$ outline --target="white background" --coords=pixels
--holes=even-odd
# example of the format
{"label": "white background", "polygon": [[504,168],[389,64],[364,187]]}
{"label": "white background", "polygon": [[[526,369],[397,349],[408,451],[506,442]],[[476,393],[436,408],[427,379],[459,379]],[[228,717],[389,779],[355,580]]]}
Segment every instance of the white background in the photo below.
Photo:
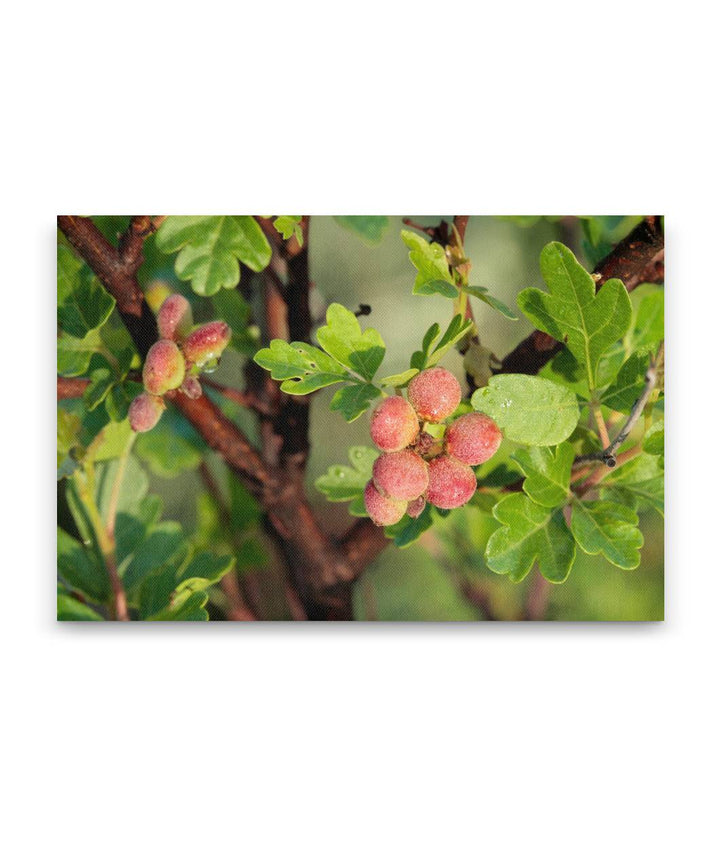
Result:
{"label": "white background", "polygon": [[[717,852],[717,631],[720,602],[717,538],[718,171],[716,27],[701,2],[507,3],[303,3],[16,3],[4,10],[2,178],[3,397],[2,726],[2,848],[9,854],[305,853],[320,854],[607,854]],[[663,213],[667,215],[668,357],[667,621],[656,625],[289,626],[91,627],[54,624],[54,218],[57,213],[233,213],[281,211],[320,213]]]}

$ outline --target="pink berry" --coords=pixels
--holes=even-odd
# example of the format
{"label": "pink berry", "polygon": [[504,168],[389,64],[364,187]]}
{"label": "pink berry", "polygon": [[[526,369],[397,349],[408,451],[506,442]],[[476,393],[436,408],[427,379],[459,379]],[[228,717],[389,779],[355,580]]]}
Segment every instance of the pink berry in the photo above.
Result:
{"label": "pink berry", "polygon": [[419,424],[417,416],[411,405],[402,396],[392,396],[383,400],[374,412],[371,418],[370,432],[372,440],[379,449],[388,452],[400,451],[414,441],[419,431]]}
{"label": "pink berry", "polygon": [[181,340],[189,334],[193,324],[192,311],[189,301],[183,296],[179,294],[171,294],[162,304],[158,312],[157,321],[160,339]]}
{"label": "pink berry", "polygon": [[153,395],[162,395],[166,392],[181,385],[185,376],[185,359],[175,343],[168,340],[160,340],[150,348],[143,367],[143,382],[146,390]]}
{"label": "pink berry", "polygon": [[477,484],[475,474],[470,467],[448,456],[443,455],[432,460],[429,464],[429,484],[427,492],[427,500],[438,508],[447,509],[455,508],[465,504],[471,499],[476,489]]}
{"label": "pink berry", "polygon": [[450,425],[445,434],[445,451],[461,462],[473,466],[481,464],[490,459],[497,451],[502,440],[501,432],[495,422],[485,414],[475,412],[461,416]]}
{"label": "pink berry", "polygon": [[412,518],[418,518],[426,506],[426,501],[425,497],[421,496],[416,499],[408,503],[407,512],[408,516]]}
{"label": "pink berry", "polygon": [[370,480],[365,487],[364,496],[366,510],[374,523],[379,526],[384,526],[391,525],[398,522],[403,516],[408,504],[404,501],[395,500],[382,495]]}
{"label": "pink berry", "polygon": [[462,396],[461,388],[456,378],[446,369],[439,367],[434,367],[421,372],[410,381],[408,388],[408,398],[421,420],[433,423],[441,422],[455,411],[459,404]]}
{"label": "pink berry", "polygon": [[212,360],[218,359],[231,340],[231,328],[223,321],[213,321],[199,327],[190,333],[183,344],[183,349],[187,360],[201,368]]}
{"label": "pink berry", "polygon": [[408,449],[399,451],[381,454],[373,464],[373,481],[378,490],[387,496],[397,500],[413,500],[420,496],[428,487],[428,467],[424,460],[416,453]]}
{"label": "pink berry", "polygon": [[164,410],[165,405],[163,399],[145,392],[137,396],[131,403],[128,412],[128,416],[131,428],[136,432],[145,432],[151,430],[158,422]]}

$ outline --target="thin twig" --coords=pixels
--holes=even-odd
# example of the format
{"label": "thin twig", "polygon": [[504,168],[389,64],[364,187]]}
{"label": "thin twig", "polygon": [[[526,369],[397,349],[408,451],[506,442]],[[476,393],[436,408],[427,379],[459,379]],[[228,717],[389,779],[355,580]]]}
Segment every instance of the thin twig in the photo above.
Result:
{"label": "thin twig", "polygon": [[218,392],[224,397],[258,413],[267,416],[274,416],[277,410],[271,405],[261,400],[254,392],[238,390],[230,387],[225,386],[204,376],[200,379],[202,385],[210,388]]}

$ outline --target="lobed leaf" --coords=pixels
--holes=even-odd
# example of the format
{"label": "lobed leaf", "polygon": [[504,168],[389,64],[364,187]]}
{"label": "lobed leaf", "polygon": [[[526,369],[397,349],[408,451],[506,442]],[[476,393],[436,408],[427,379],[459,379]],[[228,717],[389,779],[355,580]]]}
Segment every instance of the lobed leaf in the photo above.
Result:
{"label": "lobed leaf", "polygon": [[562,583],[567,579],[576,556],[575,542],[565,522],[562,510],[551,510],[537,505],[527,495],[516,493],[503,498],[494,506],[493,515],[503,526],[490,535],[485,552],[488,567],[496,573],[509,575],[512,581],[519,582],[527,575],[536,561],[543,576],[552,583]]}
{"label": "lobed leaf", "polygon": [[[379,453],[377,450],[362,446],[350,447],[348,454],[352,466],[340,465],[332,465],[325,474],[318,477],[315,481],[315,487],[331,502],[353,501],[356,516],[366,516],[364,505],[363,493],[366,485],[372,476],[372,470],[373,464]],[[358,502],[363,505],[358,506]]]}
{"label": "lobed leaf", "polygon": [[471,403],[474,409],[485,413],[495,420],[507,439],[534,446],[547,446],[559,444],[570,436],[579,421],[579,410],[576,397],[572,391],[544,378],[518,374],[504,374],[491,377],[487,387],[476,390],[471,399]]}
{"label": "lobed leaf", "polygon": [[280,389],[291,394],[305,394],[338,382],[352,379],[346,370],[334,359],[317,348],[302,342],[289,343],[280,339],[271,340],[270,346],[257,352],[254,358],[256,363],[270,372],[273,379],[283,381]]}
{"label": "lobed leaf", "polygon": [[565,442],[554,448],[547,447],[535,447],[517,450],[512,457],[521,467],[525,476],[523,487],[526,494],[536,503],[544,507],[552,508],[564,505],[569,496],[571,469],[575,454],[571,443]]}
{"label": "lobed leaf", "polygon": [[475,286],[464,286],[462,290],[482,301],[506,317],[511,320],[518,320],[518,316],[503,302],[489,294],[487,288]]}
{"label": "lobed leaf", "polygon": [[602,553],[607,560],[618,567],[629,570],[637,567],[640,562],[640,548],[643,544],[643,537],[638,527],[638,516],[632,509],[624,505],[608,501],[584,501],[574,497],[572,505],[572,513],[570,527],[577,543],[583,551],[591,555]]}
{"label": "lobed leaf", "polygon": [[444,248],[440,244],[427,241],[422,235],[406,230],[402,230],[401,235],[403,241],[410,250],[409,258],[417,272],[412,294],[423,295],[439,294],[452,299],[458,297],[459,291],[455,285],[448,263]]}
{"label": "lobed leaf", "polygon": [[366,383],[353,383],[340,388],[334,395],[330,404],[330,411],[339,411],[348,423],[352,422],[361,416],[369,407],[374,399],[381,395],[380,390],[372,384]]}
{"label": "lobed leaf", "polygon": [[175,270],[180,280],[190,280],[193,291],[204,296],[212,296],[223,288],[234,288],[240,280],[240,261],[256,272],[263,270],[271,259],[271,248],[261,228],[252,216],[231,215],[227,216],[169,216],[164,220],[156,234],[156,245],[164,253],[180,252],[175,261]]}
{"label": "lobed leaf", "polygon": [[105,289],[86,264],[82,261],[65,245],[57,244],[57,317],[59,326],[67,333],[75,338],[82,339],[90,332],[99,328],[107,321],[115,305],[115,300]]}
{"label": "lobed leaf", "polygon": [[579,263],[571,251],[560,242],[552,242],[543,249],[540,258],[541,271],[550,292],[534,288],[523,289],[518,296],[518,305],[525,315],[541,330],[563,342],[585,369],[591,389],[597,388],[597,371],[600,358],[612,344],[625,335],[631,322],[631,306],[628,294],[622,282],[617,279],[608,280],[596,294],[594,281],[590,275]]}
{"label": "lobed leaf", "polygon": [[644,390],[645,384],[645,377],[648,370],[651,357],[650,351],[645,349],[632,354],[621,367],[614,381],[602,395],[601,399],[602,403],[613,410],[629,414],[633,406]]}
{"label": "lobed leaf", "polygon": [[356,315],[339,303],[331,303],[326,312],[326,324],[317,331],[317,338],[320,345],[328,354],[344,367],[358,374],[367,381],[371,381],[383,360],[386,346],[377,330],[370,328],[363,332]]}

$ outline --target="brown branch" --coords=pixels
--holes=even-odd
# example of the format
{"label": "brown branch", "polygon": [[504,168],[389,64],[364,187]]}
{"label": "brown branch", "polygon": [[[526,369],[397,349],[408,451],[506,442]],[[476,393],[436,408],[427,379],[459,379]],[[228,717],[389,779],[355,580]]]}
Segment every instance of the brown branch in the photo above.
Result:
{"label": "brown branch", "polygon": [[57,401],[66,399],[81,398],[85,390],[90,383],[90,379],[80,378],[69,378],[57,376]]}
{"label": "brown branch", "polygon": [[[663,275],[664,239],[659,215],[646,218],[595,267],[596,280],[598,288],[610,278],[616,277],[622,280],[629,292],[643,282],[655,282]],[[512,373],[535,374],[561,350],[563,345],[544,332],[535,330],[503,359],[501,366],[496,373]]]}
{"label": "brown branch", "polygon": [[270,404],[263,400],[253,391],[244,391],[225,386],[204,376],[200,378],[202,385],[216,391],[226,398],[261,415],[272,416],[275,414],[275,408]]}

